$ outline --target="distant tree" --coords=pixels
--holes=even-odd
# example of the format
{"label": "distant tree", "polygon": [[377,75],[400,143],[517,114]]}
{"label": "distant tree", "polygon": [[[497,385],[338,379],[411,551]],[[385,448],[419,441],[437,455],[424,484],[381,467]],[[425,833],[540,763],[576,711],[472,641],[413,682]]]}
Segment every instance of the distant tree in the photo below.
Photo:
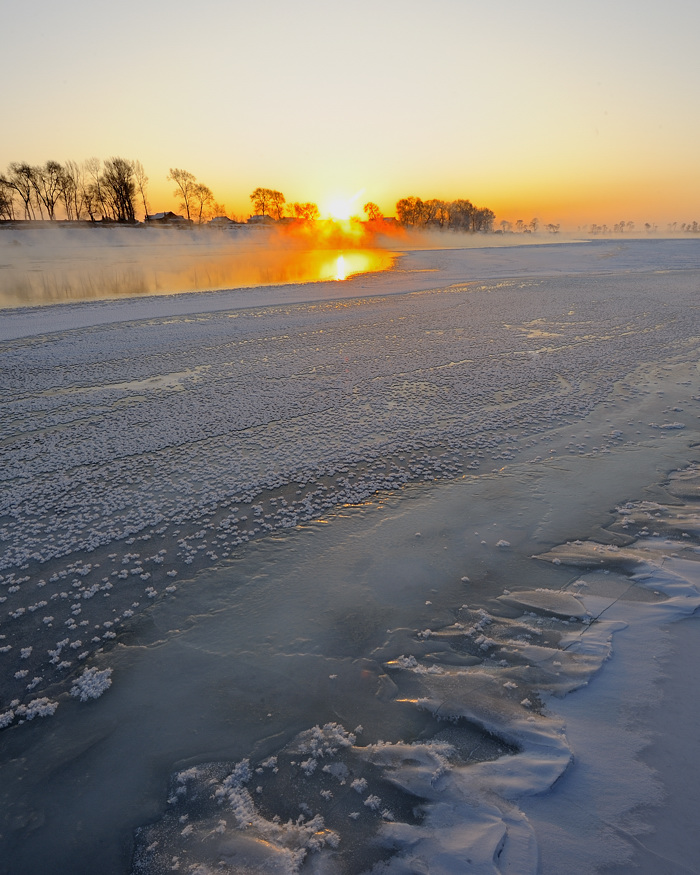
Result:
{"label": "distant tree", "polygon": [[396,203],[397,218],[400,224],[417,227],[423,224],[424,210],[424,205],[422,200],[414,195],[400,200]]}
{"label": "distant tree", "polygon": [[134,168],[134,162],[120,157],[113,157],[105,160],[101,183],[105,202],[114,220],[120,222],[135,222],[135,206],[136,186]]}
{"label": "distant tree", "polygon": [[474,211],[472,218],[472,231],[475,233],[489,233],[493,231],[493,225],[495,218],[495,213],[488,208],[479,208]]}
{"label": "distant tree", "polygon": [[369,202],[363,205],[363,210],[369,222],[381,221],[383,219],[383,215],[377,204],[372,202]]}
{"label": "distant tree", "polygon": [[142,202],[144,211],[144,219],[148,220],[149,210],[147,200],[147,187],[149,180],[140,161],[133,161],[134,173],[134,177],[137,190]]}
{"label": "distant tree", "polygon": [[227,209],[225,204],[214,202],[211,206],[211,212],[212,216],[217,217],[228,217]]}
{"label": "distant tree", "polygon": [[273,190],[271,199],[272,211],[276,214],[276,218],[280,220],[284,214],[285,197],[282,192]]}
{"label": "distant tree", "polygon": [[467,199],[458,199],[453,201],[448,205],[449,219],[449,226],[454,230],[472,231],[472,219],[475,209],[472,203]]}
{"label": "distant tree", "polygon": [[259,187],[254,190],[250,196],[256,214],[264,216],[269,215],[276,214],[278,219],[282,217],[285,200],[284,196],[280,191]]}
{"label": "distant tree", "polygon": [[529,228],[532,233],[536,233],[539,227],[540,221],[539,219],[535,217],[531,220],[529,224]]}
{"label": "distant tree", "polygon": [[523,220],[524,219],[518,219],[517,221],[516,219],[515,227],[516,231],[521,233],[524,232],[525,228],[525,224]]}
{"label": "distant tree", "polygon": [[49,220],[55,220],[55,209],[61,194],[63,171],[62,165],[58,161],[48,160],[45,165],[32,167],[31,180],[37,203],[45,208]]}
{"label": "distant tree", "polygon": [[253,204],[255,214],[264,216],[267,215],[272,203],[271,198],[272,194],[272,190],[266,188],[258,187],[251,193],[250,198]]}
{"label": "distant tree", "polygon": [[505,233],[510,231],[512,226],[510,222],[506,220],[501,220],[500,224],[502,232]]}
{"label": "distant tree", "polygon": [[18,194],[23,204],[25,219],[29,220],[35,218],[35,212],[33,202],[34,195],[33,174],[33,169],[29,164],[25,163],[12,162],[9,166],[9,174],[5,179],[9,187]]}
{"label": "distant tree", "polygon": [[320,214],[318,206],[314,203],[310,202],[301,203],[295,202],[287,205],[290,215],[298,219],[309,221],[314,221],[318,219]]}
{"label": "distant tree", "polygon": [[561,225],[557,224],[550,223],[546,225],[546,228],[549,233],[555,234],[559,232],[560,226]]}
{"label": "distant tree", "polygon": [[0,219],[5,220],[14,220],[15,216],[14,209],[14,191],[4,176],[0,176]]}
{"label": "distant tree", "polygon": [[182,169],[176,168],[171,168],[167,178],[175,183],[177,187],[173,194],[180,199],[180,208],[185,211],[187,220],[191,220],[191,206],[194,200],[195,196],[196,177],[191,173]]}
{"label": "distant tree", "polygon": [[423,202],[423,207],[421,220],[423,224],[437,225],[442,228],[448,219],[447,204],[442,200],[433,198]]}
{"label": "distant tree", "polygon": [[60,198],[63,204],[67,220],[72,221],[80,221],[85,205],[85,188],[83,168],[74,161],[68,161],[63,165],[60,186]]}
{"label": "distant tree", "polygon": [[85,160],[84,167],[86,179],[85,188],[85,206],[91,221],[95,221],[97,213],[103,218],[106,214],[106,209],[102,186],[101,168],[102,163],[99,158],[93,157]]}
{"label": "distant tree", "polygon": [[196,183],[193,188],[192,198],[193,206],[193,215],[197,223],[200,224],[211,215],[211,207],[214,202],[213,193],[209,187],[201,183]]}
{"label": "distant tree", "polygon": [[396,205],[397,217],[400,224],[415,227],[430,225],[475,233],[484,233],[492,231],[495,214],[489,208],[476,208],[469,200],[459,199],[449,202],[438,199],[423,200],[413,196],[398,201]]}

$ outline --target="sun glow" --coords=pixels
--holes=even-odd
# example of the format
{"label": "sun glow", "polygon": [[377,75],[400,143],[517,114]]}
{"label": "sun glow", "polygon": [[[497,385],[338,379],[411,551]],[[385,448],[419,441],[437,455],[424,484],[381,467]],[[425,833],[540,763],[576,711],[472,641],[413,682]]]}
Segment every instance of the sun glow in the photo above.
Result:
{"label": "sun glow", "polygon": [[340,221],[345,221],[349,220],[352,214],[353,206],[351,201],[347,200],[335,200],[328,205],[328,212],[331,218]]}
{"label": "sun glow", "polygon": [[327,203],[326,211],[329,217],[337,221],[346,222],[361,212],[361,207],[359,201],[364,191],[362,188],[351,197],[337,197]]}

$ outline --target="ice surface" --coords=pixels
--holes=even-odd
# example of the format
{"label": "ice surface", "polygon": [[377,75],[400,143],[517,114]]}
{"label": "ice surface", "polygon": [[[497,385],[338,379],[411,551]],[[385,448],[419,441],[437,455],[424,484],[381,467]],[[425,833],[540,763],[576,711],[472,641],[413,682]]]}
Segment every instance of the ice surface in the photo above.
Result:
{"label": "ice surface", "polygon": [[[618,747],[587,745],[573,701],[602,689],[612,666],[632,680],[652,671],[664,624],[695,611],[698,544],[697,471],[688,467],[698,435],[697,247],[654,241],[616,250],[567,246],[527,251],[416,253],[403,260],[412,269],[350,281],[333,301],[326,285],[269,291],[258,302],[232,294],[85,305],[17,312],[2,321],[2,460],[0,685],[2,852],[17,872],[148,872],[269,867],[269,871],[459,871],[508,872],[563,871],[557,843],[566,848],[568,872],[587,841],[596,849],[579,871],[628,858],[641,825],[625,821],[634,805],[659,799],[659,781],[634,760],[643,742],[602,709],[592,737],[620,738]],[[558,791],[576,785],[579,759],[593,763],[575,803],[585,808],[586,835],[557,813]],[[239,809],[214,791],[246,760],[252,773],[235,788]],[[631,657],[638,669],[629,673],[625,647],[635,635],[650,642]],[[603,823],[591,803],[615,784]],[[80,702],[81,681],[86,691],[109,691],[95,701]],[[629,838],[610,838],[609,823],[624,824]],[[325,732],[349,742],[323,750]],[[534,813],[532,799],[553,800]]]}

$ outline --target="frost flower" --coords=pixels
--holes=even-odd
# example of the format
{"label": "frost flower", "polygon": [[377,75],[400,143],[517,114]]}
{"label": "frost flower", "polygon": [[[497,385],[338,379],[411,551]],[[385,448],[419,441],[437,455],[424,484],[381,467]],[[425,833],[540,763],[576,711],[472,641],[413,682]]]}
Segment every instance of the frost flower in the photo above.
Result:
{"label": "frost flower", "polygon": [[101,671],[94,667],[84,669],[82,674],[75,682],[70,691],[72,696],[79,698],[81,702],[85,702],[89,699],[97,699],[111,686],[112,682],[111,677],[112,671],[111,667]]}

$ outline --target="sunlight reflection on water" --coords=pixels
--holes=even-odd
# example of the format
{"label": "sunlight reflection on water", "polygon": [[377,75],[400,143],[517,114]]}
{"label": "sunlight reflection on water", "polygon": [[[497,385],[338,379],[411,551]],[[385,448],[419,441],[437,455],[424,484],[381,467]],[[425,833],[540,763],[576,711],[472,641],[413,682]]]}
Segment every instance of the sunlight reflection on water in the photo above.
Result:
{"label": "sunlight reflection on water", "polygon": [[66,245],[46,245],[45,241],[16,234],[14,238],[0,241],[0,309],[81,301],[187,292],[322,281],[343,281],[356,274],[386,270],[392,266],[394,254],[382,249],[310,249],[227,243],[189,239],[177,234],[177,242],[143,241],[114,244],[65,238]]}

